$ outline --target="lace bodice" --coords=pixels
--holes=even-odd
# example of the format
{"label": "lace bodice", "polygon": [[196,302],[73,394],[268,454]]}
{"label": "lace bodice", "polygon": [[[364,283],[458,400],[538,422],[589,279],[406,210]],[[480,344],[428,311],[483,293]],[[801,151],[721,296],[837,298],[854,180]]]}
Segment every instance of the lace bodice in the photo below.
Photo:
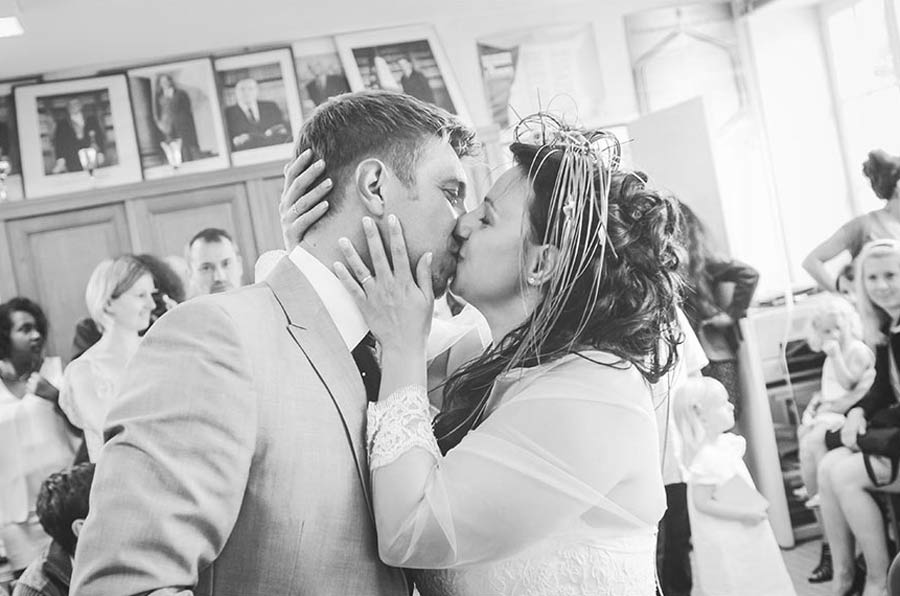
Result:
{"label": "lace bodice", "polygon": [[651,532],[646,534],[598,541],[587,537],[563,536],[549,540],[523,553],[505,560],[458,570],[414,571],[413,576],[419,593],[423,596],[586,596],[651,596],[655,591],[655,558],[656,538]]}

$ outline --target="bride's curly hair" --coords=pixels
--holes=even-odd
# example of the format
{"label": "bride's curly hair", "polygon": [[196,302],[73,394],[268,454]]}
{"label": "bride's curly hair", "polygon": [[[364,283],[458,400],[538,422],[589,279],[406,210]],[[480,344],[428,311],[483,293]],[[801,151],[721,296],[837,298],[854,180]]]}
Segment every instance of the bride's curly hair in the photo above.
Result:
{"label": "bride's curly hair", "polygon": [[[566,284],[562,300],[554,299],[552,286],[529,318],[474,361],[462,367],[448,379],[444,387],[445,414],[439,415],[434,427],[443,451],[453,447],[469,429],[477,425],[495,378],[515,366],[530,367],[587,350],[602,350],[620,358],[616,366],[636,368],[649,383],[655,383],[676,365],[676,347],[683,339],[676,321],[675,306],[681,303],[682,280],[678,272],[682,254],[678,238],[681,223],[677,202],[648,187],[641,173],[617,172],[610,175],[603,165],[592,162],[593,196],[576,198],[587,202],[591,210],[606,212],[605,231],[588,218],[579,218],[576,234],[583,240],[600,234],[600,244],[606,243],[605,250],[594,250]],[[559,206],[553,197],[566,156],[558,147],[517,142],[509,146],[516,164],[531,183],[532,197],[527,209],[531,240],[538,243],[561,236],[549,228],[567,225],[565,217],[554,217],[553,210]],[[535,326],[543,329],[536,341],[533,335]],[[575,247],[591,247],[591,242],[576,242]],[[583,259],[584,255],[563,255],[573,260]],[[548,318],[547,307],[555,310]]]}

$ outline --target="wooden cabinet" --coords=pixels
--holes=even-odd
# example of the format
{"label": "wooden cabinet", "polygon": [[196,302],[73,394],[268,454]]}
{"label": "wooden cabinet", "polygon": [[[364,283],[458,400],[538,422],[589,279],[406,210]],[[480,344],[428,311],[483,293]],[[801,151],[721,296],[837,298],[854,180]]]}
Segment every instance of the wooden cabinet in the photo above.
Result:
{"label": "wooden cabinet", "polygon": [[183,255],[186,243],[196,232],[207,227],[220,227],[233,235],[244,260],[245,282],[251,283],[255,261],[262,251],[283,247],[277,208],[282,184],[282,163],[271,163],[150,181],[121,187],[98,189],[61,196],[0,204],[0,302],[19,295],[34,299],[45,309],[50,325],[47,353],[69,359],[75,322],[88,315],[83,295],[92,270],[103,259],[127,253],[151,253],[158,256]]}
{"label": "wooden cabinet", "polygon": [[109,256],[131,252],[124,205],[114,204],[69,212],[37,216],[12,221],[7,224],[14,274],[19,295],[27,296],[41,304],[51,325],[48,341],[48,354],[68,357],[76,322],[87,315],[84,295],[86,284],[93,270],[100,261]]}

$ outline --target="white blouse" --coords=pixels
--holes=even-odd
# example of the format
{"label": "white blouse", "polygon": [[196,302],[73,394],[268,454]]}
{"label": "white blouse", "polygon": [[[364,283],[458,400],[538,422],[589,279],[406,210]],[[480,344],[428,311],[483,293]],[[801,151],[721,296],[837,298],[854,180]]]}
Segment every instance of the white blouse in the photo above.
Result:
{"label": "white blouse", "polygon": [[422,388],[406,388],[369,407],[368,427],[370,464],[380,555],[387,564],[409,568],[458,570],[451,576],[419,578],[423,588],[436,581],[445,595],[532,593],[565,585],[570,594],[652,595],[655,589],[655,532],[666,505],[660,467],[657,428],[649,386],[633,367],[620,363],[610,354],[590,352],[584,354],[601,365],[573,354],[544,366],[513,371],[496,381],[488,406],[489,416],[444,457],[440,456],[431,429],[427,399]]}
{"label": "white blouse", "polygon": [[93,350],[97,346],[93,346],[66,367],[59,402],[61,408],[66,414],[72,424],[83,430],[90,462],[96,462],[103,444],[103,432],[105,421],[113,401],[119,379],[124,370],[113,371],[107,366],[100,364]]}

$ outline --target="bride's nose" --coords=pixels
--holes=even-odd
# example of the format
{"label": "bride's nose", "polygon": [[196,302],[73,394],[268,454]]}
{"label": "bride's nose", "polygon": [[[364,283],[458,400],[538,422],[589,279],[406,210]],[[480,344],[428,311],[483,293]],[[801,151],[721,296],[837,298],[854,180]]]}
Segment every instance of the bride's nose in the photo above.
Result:
{"label": "bride's nose", "polygon": [[460,216],[457,220],[453,233],[454,238],[461,244],[467,240],[470,235],[473,228],[473,223],[478,220],[473,210]]}

